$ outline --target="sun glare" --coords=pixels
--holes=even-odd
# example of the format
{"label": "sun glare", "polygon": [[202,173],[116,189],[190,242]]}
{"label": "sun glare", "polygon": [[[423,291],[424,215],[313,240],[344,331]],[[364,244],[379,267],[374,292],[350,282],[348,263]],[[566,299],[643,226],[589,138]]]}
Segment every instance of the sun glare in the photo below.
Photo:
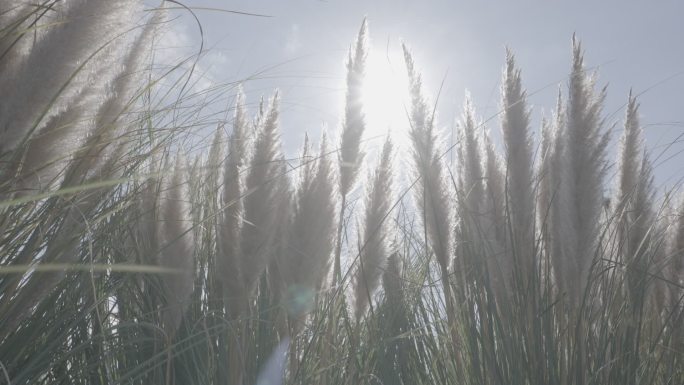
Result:
{"label": "sun glare", "polygon": [[390,55],[384,50],[371,50],[367,60],[366,73],[363,90],[363,103],[366,116],[366,139],[372,140],[384,137],[389,130],[396,139],[398,130],[406,125],[405,102],[407,98],[407,77],[402,59],[396,55]]}

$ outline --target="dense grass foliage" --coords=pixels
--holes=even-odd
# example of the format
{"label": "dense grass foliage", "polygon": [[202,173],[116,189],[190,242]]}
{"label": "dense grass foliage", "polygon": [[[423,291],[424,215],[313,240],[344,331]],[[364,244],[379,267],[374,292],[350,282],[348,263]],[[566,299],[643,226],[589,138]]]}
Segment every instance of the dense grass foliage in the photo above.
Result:
{"label": "dense grass foliage", "polygon": [[[560,90],[555,112],[534,135],[521,71],[508,51],[503,72],[499,118],[503,145],[497,146],[468,99],[459,122],[455,148],[446,148],[416,62],[407,46],[403,47],[409,82],[406,129],[406,144],[388,135],[374,162],[363,136],[366,127],[362,99],[369,31],[365,19],[347,57],[346,103],[339,133],[322,135],[317,148],[306,138],[300,154],[292,159],[281,151],[278,92],[251,109],[239,84],[225,84],[201,95],[193,94],[191,65],[159,70],[152,65],[156,37],[168,18],[163,8],[143,14],[137,0],[41,0],[36,3],[7,0],[0,9],[0,384],[548,384],[684,384],[684,205],[672,191],[656,191],[639,120],[638,101],[628,95],[615,182],[607,179],[609,132],[602,110],[606,89],[596,89],[593,74],[586,72],[581,44],[573,38],[567,90]],[[208,112],[216,95],[235,97],[231,108],[221,113]]]}

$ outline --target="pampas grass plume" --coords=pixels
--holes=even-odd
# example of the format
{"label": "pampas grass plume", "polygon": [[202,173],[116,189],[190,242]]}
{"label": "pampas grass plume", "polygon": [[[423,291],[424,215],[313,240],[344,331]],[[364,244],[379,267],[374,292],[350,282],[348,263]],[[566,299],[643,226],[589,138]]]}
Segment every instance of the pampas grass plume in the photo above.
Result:
{"label": "pampas grass plume", "polygon": [[162,283],[166,305],[162,309],[162,323],[168,334],[174,335],[180,325],[183,315],[188,307],[191,295],[194,289],[194,277],[195,273],[194,260],[195,246],[187,179],[184,174],[183,167],[185,163],[183,158],[180,154],[176,156],[175,165],[170,178],[163,180],[159,203],[159,219],[157,227],[157,237],[160,247],[158,260],[160,265],[168,268],[175,269],[177,273],[164,276]]}
{"label": "pampas grass plume", "polygon": [[559,205],[557,215],[561,223],[556,229],[555,234],[558,238],[563,240],[561,254],[557,258],[563,258],[563,266],[556,266],[556,275],[565,275],[564,282],[572,282],[572,287],[566,285],[560,289],[569,297],[569,301],[575,309],[579,307],[583,294],[588,288],[590,271],[596,250],[599,219],[603,204],[603,180],[607,167],[605,159],[607,143],[609,139],[608,132],[603,130],[603,121],[600,115],[605,95],[605,88],[596,94],[594,90],[594,80],[585,73],[581,44],[573,36],[573,61],[569,84],[569,98],[563,135],[557,136],[558,140],[563,140],[561,182],[557,197]]}
{"label": "pampas grass plume", "polygon": [[328,275],[335,242],[335,220],[337,191],[335,187],[336,180],[325,133],[321,140],[320,152],[317,159],[308,160],[308,142],[303,151],[303,161],[306,162],[301,169],[300,179],[295,198],[295,210],[290,229],[288,246],[287,261],[281,265],[283,278],[287,288],[287,299],[289,315],[300,319],[308,310],[305,306],[312,303],[314,293],[322,288]]}
{"label": "pampas grass plume", "polygon": [[115,1],[103,0],[77,0],[65,6],[64,19],[70,21],[53,28],[34,44],[23,63],[11,78],[3,78],[0,88],[14,96],[0,106],[0,153],[8,152],[30,137],[46,120],[73,104],[74,100],[90,82],[103,74],[94,75],[111,64],[107,50],[94,56],[81,68],[85,60],[97,50],[107,45],[110,39],[122,33],[125,29],[127,20],[139,9],[140,3],[136,0]]}
{"label": "pampas grass plume", "polygon": [[505,150],[505,180],[507,195],[506,199],[513,237],[514,254],[519,263],[523,277],[528,277],[535,267],[534,250],[533,246],[534,242],[534,211],[535,207],[533,189],[532,148],[529,127],[529,111],[526,104],[526,93],[522,87],[521,74],[520,70],[516,68],[514,54],[507,49],[506,62],[502,84],[502,104],[503,112],[501,125]]}
{"label": "pampas grass plume", "polygon": [[344,216],[347,196],[355,184],[365,154],[360,145],[365,128],[365,121],[362,96],[368,46],[367,21],[365,17],[358,34],[353,52],[350,50],[347,62],[347,87],[345,99],[345,110],[340,141],[339,164],[339,192],[341,196],[341,201],[338,221],[337,242],[334,259],[333,276],[334,284],[341,276],[341,253]]}
{"label": "pampas grass plume", "polygon": [[457,149],[459,163],[458,172],[459,187],[463,196],[463,202],[468,213],[468,221],[471,221],[481,214],[481,207],[484,197],[484,176],[481,145],[477,131],[478,125],[476,121],[474,108],[469,94],[466,93],[463,112],[458,128],[459,139]]}
{"label": "pampas grass plume", "polygon": [[365,216],[363,229],[360,238],[360,245],[359,264],[354,276],[355,307],[356,319],[360,320],[369,305],[369,301],[378,285],[386,264],[389,252],[388,244],[390,233],[390,229],[388,216],[393,202],[392,195],[392,159],[393,145],[388,135],[383,147],[376,170],[369,178],[365,201]]}
{"label": "pampas grass plume", "polygon": [[245,182],[244,213],[244,223],[241,234],[242,269],[243,279],[246,288],[250,293],[255,289],[258,279],[268,264],[268,258],[272,251],[273,230],[274,220],[272,213],[275,209],[275,195],[277,188],[275,181],[280,173],[280,143],[278,130],[279,106],[279,97],[277,91],[270,103],[263,121],[255,139],[253,152]]}
{"label": "pampas grass plume", "polygon": [[483,156],[485,160],[485,192],[481,224],[481,230],[486,241],[485,248],[487,255],[487,268],[494,291],[499,299],[503,299],[511,288],[511,279],[515,265],[509,248],[508,221],[506,210],[506,191],[505,180],[500,159],[489,136],[485,133],[484,137]]}
{"label": "pampas grass plume", "polygon": [[638,105],[630,90],[621,145],[619,164],[617,207],[617,213],[620,217],[618,231],[620,238],[622,261],[626,265],[627,275],[627,292],[633,303],[639,303],[638,298],[642,298],[646,290],[647,272],[649,264],[648,255],[654,251],[649,249],[652,236],[656,231],[652,203],[654,199],[653,178],[648,157],[644,147],[642,130],[639,123],[638,114]]}
{"label": "pampas grass plume", "polygon": [[223,171],[223,191],[220,206],[223,210],[219,217],[218,252],[216,264],[219,271],[218,276],[222,286],[225,304],[228,312],[234,319],[241,312],[245,311],[243,304],[247,295],[241,270],[241,263],[242,253],[240,239],[242,226],[243,206],[242,196],[243,192],[243,185],[241,174],[243,163],[243,159],[246,153],[246,139],[248,127],[246,110],[244,104],[244,95],[239,88],[236,99],[234,120],[232,134],[230,135],[228,153]]}
{"label": "pampas grass plume", "polygon": [[161,25],[166,21],[166,13],[163,8],[154,12],[151,18],[145,22],[140,33],[132,39],[130,46],[122,49],[125,53],[120,70],[113,79],[105,92],[106,98],[96,111],[94,121],[94,127],[89,133],[82,147],[75,156],[72,165],[66,174],[65,184],[72,184],[95,178],[112,178],[116,165],[121,163],[120,158],[125,151],[129,140],[126,130],[133,123],[127,117],[126,113],[135,99],[135,94],[143,78],[145,66],[150,58],[148,54]]}
{"label": "pampas grass plume", "polygon": [[421,180],[414,189],[416,202],[420,210],[431,247],[441,267],[445,272],[448,268],[452,250],[451,197],[444,179],[444,169],[440,141],[434,127],[434,117],[422,92],[422,82],[420,74],[416,70],[413,58],[407,46],[403,44],[403,51],[408,73],[411,102],[409,136],[412,144],[413,170],[414,175]]}
{"label": "pampas grass plume", "polygon": [[[452,344],[455,350],[460,350],[460,338],[456,329],[456,316],[453,303],[451,283],[449,269],[452,253],[452,241],[453,235],[451,202],[452,196],[445,183],[444,166],[442,160],[442,152],[439,138],[434,128],[434,113],[429,110],[427,101],[422,93],[422,82],[421,77],[417,70],[412,56],[407,46],[402,45],[408,75],[411,106],[409,117],[410,124],[409,135],[412,147],[413,167],[413,173],[418,182],[414,188],[414,198],[423,222],[426,246],[429,245],[434,253],[440,268],[440,275],[449,330]],[[460,356],[456,356],[457,366],[461,366]]]}
{"label": "pampas grass plume", "polygon": [[362,98],[363,84],[364,80],[368,40],[367,21],[365,17],[358,34],[353,52],[350,49],[347,65],[347,84],[345,112],[340,141],[340,195],[347,195],[355,183],[364,154],[361,148],[361,141],[365,126]]}

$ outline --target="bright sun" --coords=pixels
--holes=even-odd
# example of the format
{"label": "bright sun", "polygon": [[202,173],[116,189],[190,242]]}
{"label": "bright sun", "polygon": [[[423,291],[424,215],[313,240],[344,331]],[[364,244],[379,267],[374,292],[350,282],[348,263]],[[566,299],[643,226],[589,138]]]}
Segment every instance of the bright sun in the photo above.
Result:
{"label": "bright sun", "polygon": [[370,50],[366,65],[366,75],[363,90],[363,101],[366,118],[366,139],[376,142],[378,138],[384,138],[389,129],[394,134],[403,127],[407,126],[405,108],[405,103],[407,96],[407,77],[403,62],[397,55],[391,56],[384,50]]}

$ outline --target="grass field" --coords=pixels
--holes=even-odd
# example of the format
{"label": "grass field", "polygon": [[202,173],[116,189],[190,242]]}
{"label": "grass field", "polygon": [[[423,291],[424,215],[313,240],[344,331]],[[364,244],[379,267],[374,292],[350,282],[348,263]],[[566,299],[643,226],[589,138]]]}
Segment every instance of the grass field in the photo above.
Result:
{"label": "grass field", "polygon": [[[377,154],[368,154],[363,98],[369,30],[365,19],[348,55],[344,113],[339,128],[306,140],[297,156],[284,153],[280,141],[280,94],[275,90],[257,106],[248,106],[239,81],[211,91],[235,98],[218,120],[206,121],[211,96],[193,94],[191,64],[160,70],[154,66],[155,38],[169,18],[164,9],[144,13],[138,0],[39,0],[34,3],[8,0],[0,12],[0,384],[562,384],[684,384],[684,204],[679,191],[659,191],[654,186],[651,156],[645,148],[637,98],[629,94],[618,130],[611,130],[602,110],[606,91],[596,86],[593,73],[585,69],[582,45],[574,36],[568,49],[570,71],[551,115],[545,118],[539,131],[532,126],[522,74],[511,51],[504,57],[499,113],[485,125],[469,99],[463,108],[454,146],[448,147],[436,121],[435,106],[421,80],[421,66],[403,46],[408,83],[406,111],[406,142],[388,135]],[[620,133],[618,159],[609,160],[612,131]],[[608,166],[616,161],[616,174],[609,179]]]}

